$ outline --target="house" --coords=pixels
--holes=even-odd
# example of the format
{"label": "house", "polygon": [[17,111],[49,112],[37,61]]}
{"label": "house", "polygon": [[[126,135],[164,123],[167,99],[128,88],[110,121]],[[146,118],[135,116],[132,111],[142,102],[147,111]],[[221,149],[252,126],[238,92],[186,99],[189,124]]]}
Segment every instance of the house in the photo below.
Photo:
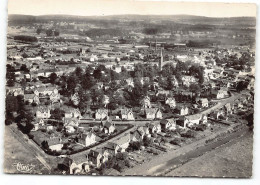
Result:
{"label": "house", "polygon": [[221,89],[217,91],[215,90],[213,90],[212,93],[213,98],[220,99],[221,99],[225,98],[229,96],[228,91],[223,89]]}
{"label": "house", "polygon": [[64,117],[63,120],[65,126],[67,126],[78,127],[79,125],[79,119],[77,118],[68,118]]}
{"label": "house", "polygon": [[95,166],[96,167],[100,167],[102,163],[101,164],[102,153],[99,151],[94,150],[90,150],[90,152],[88,154],[88,159],[90,164]]}
{"label": "house", "polygon": [[41,127],[47,124],[46,123],[44,120],[45,119],[35,119],[35,121],[33,123],[34,127],[32,131],[36,131]]}
{"label": "house", "polygon": [[206,98],[201,98],[198,102],[201,107],[208,107],[208,99]]}
{"label": "house", "polygon": [[175,130],[176,128],[176,121],[173,119],[163,119],[165,120],[161,120],[160,124],[161,126],[161,130],[164,131],[171,130]]}
{"label": "house", "polygon": [[109,97],[106,95],[104,95],[102,101],[106,108],[107,104],[109,104]]}
{"label": "house", "polygon": [[58,94],[58,89],[55,87],[49,86],[51,87],[41,87],[37,88],[34,90],[34,94],[35,94],[40,97],[41,96],[49,96],[53,93],[54,94]]}
{"label": "house", "polygon": [[151,122],[147,125],[150,133],[157,133],[161,132],[161,128],[160,121],[153,121]]}
{"label": "house", "polygon": [[188,115],[189,114],[189,110],[187,106],[180,106],[182,107],[177,107],[175,110],[175,112],[181,116]]}
{"label": "house", "polygon": [[126,84],[129,86],[135,87],[134,86],[134,82],[133,78],[129,78],[125,79]]}
{"label": "house", "polygon": [[127,134],[121,137],[117,140],[115,140],[112,142],[119,146],[119,148],[118,152],[124,153],[128,147],[130,142],[131,138],[130,134]]}
{"label": "house", "polygon": [[151,108],[150,96],[149,98],[149,96],[145,96],[142,101],[142,104],[143,108]]}
{"label": "house", "polygon": [[130,137],[131,135],[130,140],[133,142],[138,142],[143,140],[143,136],[141,132],[139,130],[135,130],[130,132]]}
{"label": "house", "polygon": [[170,95],[170,91],[168,90],[158,90],[156,94],[156,96],[162,95],[169,96]]}
{"label": "house", "polygon": [[147,108],[146,110],[145,108],[145,113],[146,119],[162,119],[162,111],[161,113],[160,109],[156,108]]}
{"label": "house", "polygon": [[107,116],[108,118],[108,110],[106,109],[98,109],[97,111],[96,109],[95,115],[95,119],[100,120],[102,120],[106,118]]}
{"label": "house", "polygon": [[182,76],[182,77],[181,81],[182,79],[182,84],[187,87],[189,87],[191,83],[195,83],[196,81],[196,79],[192,76]]}
{"label": "house", "polygon": [[65,129],[66,133],[70,134],[75,133],[76,129],[72,126],[71,125],[67,125],[66,127],[65,125]]}
{"label": "house", "polygon": [[115,144],[117,143],[111,142],[109,142],[105,145],[104,150],[108,153],[109,153],[110,156],[113,156],[117,154],[118,153],[120,148],[119,145]]}
{"label": "house", "polygon": [[41,106],[37,108],[36,114],[36,118],[39,118],[46,119],[50,118],[51,114],[50,113],[50,108],[49,107],[45,107]]}
{"label": "house", "polygon": [[185,116],[186,121],[186,125],[188,126],[199,125],[202,118],[202,115],[200,114],[194,114],[196,115]]}
{"label": "house", "polygon": [[227,105],[226,103],[224,107],[227,114],[232,114],[233,113],[233,109],[234,107],[230,104],[232,103],[227,103]]}
{"label": "house", "polygon": [[137,129],[141,135],[141,136],[143,140],[144,136],[151,137],[149,130],[150,129],[146,126],[139,126]]}
{"label": "house", "polygon": [[17,88],[19,89],[15,89],[13,92],[13,95],[16,96],[20,95],[24,95],[24,90],[21,89],[21,88]]}
{"label": "house", "polygon": [[207,124],[208,122],[208,116],[206,115],[202,115],[202,117],[200,121],[200,124]]}
{"label": "house", "polygon": [[57,137],[51,137],[53,138],[49,138],[47,141],[48,145],[50,150],[55,151],[53,150],[59,151],[61,150],[63,146],[63,142],[62,142],[61,138]]}
{"label": "house", "polygon": [[44,126],[46,124],[44,120],[45,119],[36,119],[35,122],[36,123],[42,126]]}
{"label": "house", "polygon": [[60,100],[60,94],[58,93],[51,93],[50,97],[49,97],[52,103],[58,103]]}
{"label": "house", "polygon": [[183,128],[187,128],[188,119],[184,116],[181,116],[180,118],[176,120],[176,125],[177,125]]}
{"label": "house", "polygon": [[24,97],[24,101],[27,102],[28,101],[30,103],[34,103],[39,104],[40,102],[40,100],[38,96],[34,94],[25,94]]}
{"label": "house", "polygon": [[176,106],[176,102],[174,98],[170,97],[169,97],[165,99],[165,104],[170,106],[170,108],[175,108]]}
{"label": "house", "polygon": [[114,130],[116,129],[114,123],[113,122],[109,120],[104,120],[106,121],[102,121],[101,123],[103,127],[103,129],[106,134],[110,134],[116,131]]}
{"label": "house", "polygon": [[73,104],[77,106],[79,103],[79,99],[80,101],[78,93],[76,93],[70,96],[72,97],[70,98],[73,103]]}
{"label": "house", "polygon": [[70,174],[70,167],[73,161],[73,160],[68,157],[65,157],[63,160],[58,162],[58,169],[62,171]]}
{"label": "house", "polygon": [[255,79],[253,78],[252,77],[247,87],[248,90],[254,90]]}
{"label": "house", "polygon": [[88,173],[90,170],[90,163],[88,158],[86,157],[81,157],[77,158],[71,161],[71,164],[69,166],[69,174],[81,174]]}
{"label": "house", "polygon": [[101,140],[101,138],[100,138],[93,133],[91,132],[87,132],[89,133],[85,133],[81,134],[80,138],[79,139],[79,143],[80,143],[86,147],[92,145]]}
{"label": "house", "polygon": [[80,113],[79,109],[69,109],[65,111],[65,116],[63,117],[68,118],[81,118],[82,116],[81,115],[81,111]]}
{"label": "house", "polygon": [[133,109],[124,108],[126,109],[121,109],[120,112],[120,116],[122,120],[135,120],[133,111],[131,110]]}
{"label": "house", "polygon": [[217,111],[216,111],[210,114],[211,118],[217,120],[224,118],[225,113],[224,112],[223,110],[219,110]]}

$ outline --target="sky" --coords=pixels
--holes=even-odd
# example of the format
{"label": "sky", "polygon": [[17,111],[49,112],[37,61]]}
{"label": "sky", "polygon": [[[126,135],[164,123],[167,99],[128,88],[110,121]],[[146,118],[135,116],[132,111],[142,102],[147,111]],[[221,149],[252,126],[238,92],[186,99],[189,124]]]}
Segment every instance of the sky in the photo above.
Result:
{"label": "sky", "polygon": [[250,4],[240,3],[206,3],[184,2],[154,1],[132,0],[8,0],[8,14],[18,14],[35,15],[58,14],[78,15],[83,16],[91,16],[96,15],[100,16],[105,15],[128,14],[156,15],[168,15],[183,14],[204,16],[211,17],[227,17],[250,16],[256,16],[256,5],[251,3]]}

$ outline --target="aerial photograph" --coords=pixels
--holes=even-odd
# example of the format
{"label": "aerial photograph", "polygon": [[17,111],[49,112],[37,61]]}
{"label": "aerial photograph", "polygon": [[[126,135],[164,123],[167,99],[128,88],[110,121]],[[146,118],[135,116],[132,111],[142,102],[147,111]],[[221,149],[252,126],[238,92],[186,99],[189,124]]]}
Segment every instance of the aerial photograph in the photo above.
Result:
{"label": "aerial photograph", "polygon": [[8,0],[7,51],[6,68],[5,107],[4,148],[4,173],[13,174],[74,175],[99,176],[137,176],[251,178],[253,160],[254,102],[255,68],[256,4],[175,2],[112,0]]}

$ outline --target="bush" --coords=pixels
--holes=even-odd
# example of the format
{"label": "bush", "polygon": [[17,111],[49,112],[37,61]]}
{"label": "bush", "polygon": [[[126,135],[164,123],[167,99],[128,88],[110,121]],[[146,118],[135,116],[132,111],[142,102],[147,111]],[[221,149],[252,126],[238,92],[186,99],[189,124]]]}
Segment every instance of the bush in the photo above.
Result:
{"label": "bush", "polygon": [[36,37],[32,36],[22,35],[17,35],[19,36],[14,36],[14,40],[17,40],[29,42],[37,42],[38,41]]}
{"label": "bush", "polygon": [[195,136],[195,132],[191,130],[186,131],[188,132],[182,133],[181,134],[182,137],[190,138],[194,138]]}
{"label": "bush", "polygon": [[170,144],[181,146],[182,141],[180,141],[182,140],[177,138],[175,139],[171,141],[170,140]]}

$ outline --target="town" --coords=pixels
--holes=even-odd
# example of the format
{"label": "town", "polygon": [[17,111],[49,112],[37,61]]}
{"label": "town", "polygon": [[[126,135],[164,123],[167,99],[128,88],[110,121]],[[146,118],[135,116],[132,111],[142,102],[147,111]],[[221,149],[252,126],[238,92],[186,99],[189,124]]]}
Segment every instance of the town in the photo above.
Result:
{"label": "town", "polygon": [[[166,174],[165,169],[153,171],[152,166],[158,165],[165,158],[182,151],[183,147],[200,142],[200,146],[209,146],[213,143],[219,142],[219,138],[226,139],[246,129],[253,129],[255,67],[254,34],[255,29],[242,29],[234,33],[219,30],[216,34],[213,28],[203,27],[175,29],[148,27],[140,31],[135,28],[126,33],[118,29],[101,27],[110,24],[128,28],[137,27],[145,23],[121,18],[117,23],[113,20],[107,20],[96,22],[90,19],[88,23],[75,21],[76,18],[60,20],[51,17],[28,24],[31,18],[21,21],[14,15],[9,21],[7,42],[6,87],[6,117],[5,124],[22,143],[27,146],[45,167],[44,173],[55,174],[116,175],[157,175]],[[196,147],[190,147],[189,152],[196,151]],[[145,170],[144,165],[150,165],[149,170]],[[233,44],[226,44],[224,40],[228,40]],[[157,24],[156,20],[149,25]]]}

